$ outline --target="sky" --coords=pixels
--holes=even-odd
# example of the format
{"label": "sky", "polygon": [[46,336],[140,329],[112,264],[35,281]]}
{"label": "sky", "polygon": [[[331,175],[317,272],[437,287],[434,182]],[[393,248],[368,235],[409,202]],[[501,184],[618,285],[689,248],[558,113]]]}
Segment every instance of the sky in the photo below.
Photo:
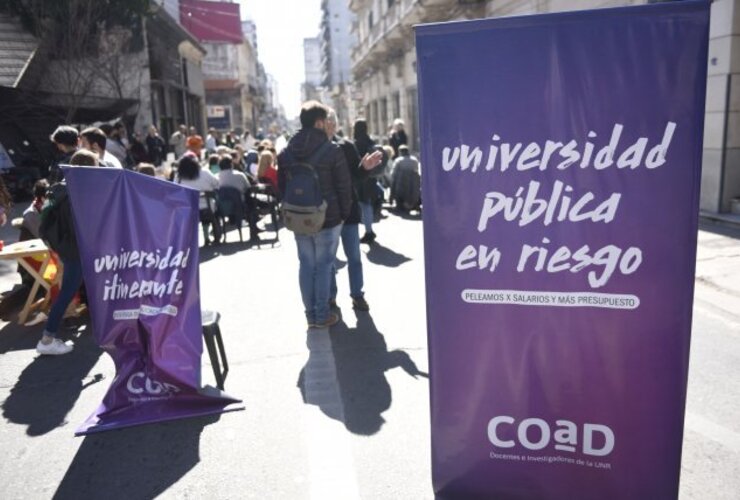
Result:
{"label": "sky", "polygon": [[322,0],[240,0],[242,19],[253,19],[257,27],[257,38],[259,57],[265,68],[278,82],[279,101],[284,106],[286,115],[289,119],[298,115],[301,102],[300,86],[304,79],[303,38],[318,36],[321,15],[320,4]]}

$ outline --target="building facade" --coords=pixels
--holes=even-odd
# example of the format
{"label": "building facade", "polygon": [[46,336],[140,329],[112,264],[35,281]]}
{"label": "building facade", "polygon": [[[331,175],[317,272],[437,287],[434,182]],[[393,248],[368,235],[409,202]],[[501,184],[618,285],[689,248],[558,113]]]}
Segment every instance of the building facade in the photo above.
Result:
{"label": "building facade", "polygon": [[322,12],[322,18],[320,26],[321,68],[321,85],[328,87],[333,87],[351,81],[351,50],[355,43],[355,36],[351,29],[354,20],[354,16],[346,0],[322,0],[321,6]]}
{"label": "building facade", "polygon": [[356,36],[352,28],[355,17],[350,9],[348,0],[322,0],[321,6],[322,14],[319,30],[319,38],[321,46],[321,84],[324,90],[322,102],[325,102],[336,110],[339,120],[339,128],[347,131],[351,126],[351,122],[356,113],[350,97],[352,92],[351,52],[356,42]]}
{"label": "building facade", "polygon": [[[657,0],[484,0],[350,0],[349,5],[356,17],[353,27],[359,41],[352,52],[353,100],[358,114],[366,118],[371,133],[381,138],[387,137],[389,126],[396,117],[404,120],[411,148],[419,152],[416,59],[413,32],[413,24],[481,18],[624,6],[658,2]],[[705,216],[732,219],[734,210],[740,223],[740,44],[740,0],[715,0],[711,7],[709,58],[700,208]]]}
{"label": "building facade", "polygon": [[321,61],[321,40],[317,37],[304,38],[303,42],[304,58],[304,80],[301,90],[301,97],[303,102],[314,99],[321,99],[319,94],[322,80]]}
{"label": "building facade", "polygon": [[[38,39],[28,33],[20,20],[5,13],[0,14],[0,41],[5,41],[0,52],[0,65],[7,74],[0,78],[0,113],[6,118],[0,126],[0,141],[8,150],[20,151],[25,148],[24,156],[34,165],[47,165],[53,153],[48,137],[50,132],[61,123],[84,125],[122,120],[130,130],[142,133],[153,123],[165,137],[180,123],[190,123],[201,128],[204,122],[204,90],[201,66],[206,51],[198,41],[171,16],[170,11],[153,2],[147,15],[102,32],[92,40],[83,39],[80,48],[71,43],[64,52],[55,51],[49,40]],[[75,38],[75,29],[82,33],[90,28],[81,25],[69,27],[70,39]],[[99,46],[98,56],[93,58],[88,56],[92,42]],[[9,63],[19,58],[23,54],[23,62],[16,67]]]}
{"label": "building facade", "polygon": [[[409,140],[409,145],[414,151],[419,151],[416,61],[413,31],[413,24],[479,18],[486,14],[486,2],[474,0],[351,0],[349,5],[356,17],[353,27],[357,37],[357,43],[351,53],[354,88],[351,96],[357,113],[367,120],[370,133],[380,138],[388,137],[390,125],[395,119],[403,119]],[[520,2],[500,2],[510,4]]]}

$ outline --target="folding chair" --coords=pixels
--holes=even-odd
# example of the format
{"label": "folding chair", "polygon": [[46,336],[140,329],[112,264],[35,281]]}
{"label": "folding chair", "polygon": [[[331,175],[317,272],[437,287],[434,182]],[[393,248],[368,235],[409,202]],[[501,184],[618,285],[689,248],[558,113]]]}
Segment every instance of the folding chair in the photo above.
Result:
{"label": "folding chair", "polygon": [[242,227],[242,223],[246,213],[244,200],[241,191],[236,188],[227,186],[219,188],[217,196],[218,216],[221,220],[221,224],[223,228],[224,242],[226,242],[227,225],[227,221],[236,227],[238,231],[240,242],[243,242]]}

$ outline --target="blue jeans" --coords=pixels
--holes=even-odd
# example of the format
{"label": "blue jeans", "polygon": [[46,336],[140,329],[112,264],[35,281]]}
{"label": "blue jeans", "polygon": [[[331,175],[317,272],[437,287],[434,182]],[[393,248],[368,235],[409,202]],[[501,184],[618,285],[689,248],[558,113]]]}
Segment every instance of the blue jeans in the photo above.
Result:
{"label": "blue jeans", "polygon": [[373,205],[370,201],[369,203],[359,202],[359,204],[361,211],[361,218],[364,225],[366,233],[372,233],[372,225],[374,218],[374,212]]}
{"label": "blue jeans", "polygon": [[299,259],[299,283],[307,321],[312,324],[325,322],[329,317],[329,306],[331,279],[332,271],[342,229],[342,224],[333,227],[324,229],[313,235],[295,235]]}
{"label": "blue jeans", "polygon": [[[346,257],[350,284],[350,295],[354,298],[363,296],[363,275],[361,257],[359,231],[358,224],[345,224],[342,229],[341,234],[341,240],[344,253]],[[331,283],[331,299],[334,300],[337,294],[336,275],[336,267],[334,266]]]}
{"label": "blue jeans", "polygon": [[65,312],[81,285],[83,281],[81,262],[77,259],[69,260],[62,259],[63,273],[61,287],[60,291],[50,310],[46,325],[43,334],[52,337],[56,337],[58,331]]}

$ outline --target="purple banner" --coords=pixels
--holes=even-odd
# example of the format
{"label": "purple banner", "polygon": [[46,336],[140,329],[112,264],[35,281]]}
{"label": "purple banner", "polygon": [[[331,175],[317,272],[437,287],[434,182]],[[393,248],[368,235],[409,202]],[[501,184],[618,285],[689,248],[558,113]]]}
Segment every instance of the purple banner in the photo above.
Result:
{"label": "purple banner", "polygon": [[708,42],[709,2],[688,2],[419,26],[416,31],[421,123],[428,335],[430,352],[433,483],[437,498],[660,499],[677,498],[691,327]]}
{"label": "purple banner", "polygon": [[93,330],[98,345],[112,357],[116,367],[116,376],[100,407],[77,431],[77,435],[134,425],[215,413],[240,408],[239,401],[211,387],[201,388],[201,366],[202,340],[198,269],[198,192],[166,181],[120,169],[73,167],[64,169],[72,204]]}

